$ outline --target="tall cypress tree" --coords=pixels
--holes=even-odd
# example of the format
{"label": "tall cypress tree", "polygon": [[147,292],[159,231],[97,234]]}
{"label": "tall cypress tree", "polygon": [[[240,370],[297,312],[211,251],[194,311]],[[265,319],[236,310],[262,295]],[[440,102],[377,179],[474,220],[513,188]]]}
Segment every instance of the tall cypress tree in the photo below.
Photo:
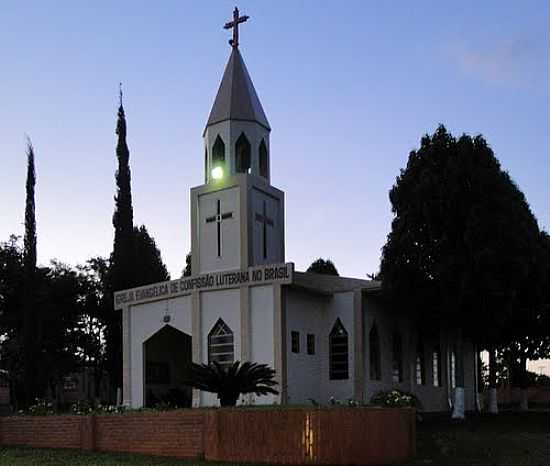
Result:
{"label": "tall cypress tree", "polygon": [[[131,192],[131,176],[129,164],[129,151],[126,139],[127,131],[125,114],[122,102],[122,91],[121,93],[116,132],[118,139],[116,153],[118,161],[118,168],[116,176],[117,193],[115,197],[115,211],[113,217],[113,224],[115,231],[111,267],[111,284],[113,292],[134,286],[135,258],[132,199]],[[122,317],[120,312],[113,312],[107,334],[107,349],[109,370],[112,384],[116,387],[120,387],[122,380]]]}
{"label": "tall cypress tree", "polygon": [[36,395],[36,361],[38,341],[38,313],[34,312],[36,293],[36,264],[37,260],[36,241],[35,198],[35,190],[36,178],[34,162],[34,149],[29,138],[27,144],[27,167],[26,190],[25,223],[23,258],[24,282],[25,293],[23,307],[23,370],[25,403],[30,404]]}

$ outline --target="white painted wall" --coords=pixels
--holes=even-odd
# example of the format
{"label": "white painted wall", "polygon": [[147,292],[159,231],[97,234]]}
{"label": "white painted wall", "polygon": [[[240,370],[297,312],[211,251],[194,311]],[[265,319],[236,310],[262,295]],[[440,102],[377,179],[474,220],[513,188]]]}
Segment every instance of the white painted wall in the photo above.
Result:
{"label": "white painted wall", "polygon": [[164,321],[165,315],[170,317],[169,325],[189,335],[192,335],[191,316],[191,299],[189,295],[177,298],[132,306],[130,308],[130,353],[131,407],[136,408],[142,407],[144,403],[144,376],[143,345],[145,341],[166,325]]}
{"label": "white painted wall", "polygon": [[[240,210],[240,198],[239,187],[234,187],[229,189],[212,192],[200,195],[198,199],[198,207],[197,216],[199,224],[198,247],[199,247],[200,267],[199,273],[204,273],[241,268],[241,254],[240,247],[241,243]],[[232,218],[224,219],[221,223],[221,256],[218,258],[217,239],[217,227],[216,222],[206,223],[206,219],[217,214],[217,200],[221,201],[221,213],[232,212]]]}
{"label": "white painted wall", "polygon": [[[208,335],[220,317],[232,330],[234,337],[234,348],[235,360],[240,360],[241,350],[241,326],[240,303],[240,288],[200,293],[200,304],[201,334],[200,338],[202,363],[208,363]],[[219,406],[219,402],[215,394],[204,392],[200,392],[200,402],[201,406]]]}
{"label": "white painted wall", "polygon": [[[274,344],[274,293],[272,285],[249,287],[250,319],[250,361],[257,363],[266,364],[273,368],[275,367]],[[275,397],[271,395],[256,397],[255,395],[251,397],[252,404],[272,404]],[[280,391],[280,386],[276,388]]]}
{"label": "white painted wall", "polygon": [[[289,288],[286,294],[286,347],[287,369],[287,398],[289,404],[307,404],[310,398],[320,402],[326,402],[321,397],[324,392],[322,388],[323,381],[321,373],[322,360],[327,357],[325,340],[325,309],[327,298],[321,297],[304,292]],[[316,350],[315,355],[307,355],[306,338],[307,333],[314,333],[316,341]],[[291,331],[298,331],[300,335],[300,353],[291,353]]]}

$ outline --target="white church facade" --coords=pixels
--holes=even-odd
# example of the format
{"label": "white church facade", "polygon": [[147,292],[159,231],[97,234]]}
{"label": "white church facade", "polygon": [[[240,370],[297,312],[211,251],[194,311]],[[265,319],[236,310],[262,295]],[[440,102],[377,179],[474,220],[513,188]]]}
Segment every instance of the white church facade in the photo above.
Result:
{"label": "white church facade", "polygon": [[[380,282],[294,271],[294,263],[285,262],[285,197],[282,191],[271,185],[270,126],[238,47],[238,23],[246,19],[237,15],[229,26],[234,29],[231,53],[204,132],[204,184],[191,189],[191,230],[192,276],[115,293],[115,308],[123,314],[123,403],[136,409],[171,396],[178,397],[180,406],[219,406],[216,395],[189,389],[182,382],[189,362],[229,364],[237,360],[264,363],[275,368],[279,394],[260,397],[246,396],[239,401],[246,404],[309,404],[313,401],[324,404],[330,399],[368,402],[377,391],[395,388],[416,394],[426,411],[448,411],[453,397],[456,363],[453,349],[458,342],[456,332],[451,328],[429,333],[422,332],[405,308],[399,312],[385,305]],[[464,341],[465,409],[474,409],[476,396],[476,360],[473,346]]]}

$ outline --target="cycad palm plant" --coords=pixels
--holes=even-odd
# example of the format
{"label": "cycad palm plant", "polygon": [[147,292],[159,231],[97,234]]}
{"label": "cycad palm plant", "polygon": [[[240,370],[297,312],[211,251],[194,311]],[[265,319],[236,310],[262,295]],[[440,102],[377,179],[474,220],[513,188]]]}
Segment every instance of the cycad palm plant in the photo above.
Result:
{"label": "cycad palm plant", "polygon": [[205,391],[216,393],[222,407],[235,406],[240,394],[253,393],[257,395],[278,394],[278,391],[273,387],[278,384],[274,379],[275,371],[267,365],[249,362],[244,362],[236,361],[232,365],[225,368],[217,362],[213,362],[209,364],[197,364],[193,363],[190,368],[187,384],[195,388]]}

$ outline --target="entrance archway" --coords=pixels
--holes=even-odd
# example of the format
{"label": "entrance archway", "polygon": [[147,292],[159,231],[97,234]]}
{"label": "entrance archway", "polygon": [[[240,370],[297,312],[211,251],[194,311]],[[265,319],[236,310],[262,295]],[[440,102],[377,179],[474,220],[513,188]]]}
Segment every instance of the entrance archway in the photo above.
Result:
{"label": "entrance archway", "polygon": [[146,407],[154,407],[160,404],[168,404],[174,407],[191,407],[192,397],[192,389],[184,384],[192,359],[192,341],[191,336],[174,328],[170,325],[166,325],[143,343],[144,363],[144,391]]}

